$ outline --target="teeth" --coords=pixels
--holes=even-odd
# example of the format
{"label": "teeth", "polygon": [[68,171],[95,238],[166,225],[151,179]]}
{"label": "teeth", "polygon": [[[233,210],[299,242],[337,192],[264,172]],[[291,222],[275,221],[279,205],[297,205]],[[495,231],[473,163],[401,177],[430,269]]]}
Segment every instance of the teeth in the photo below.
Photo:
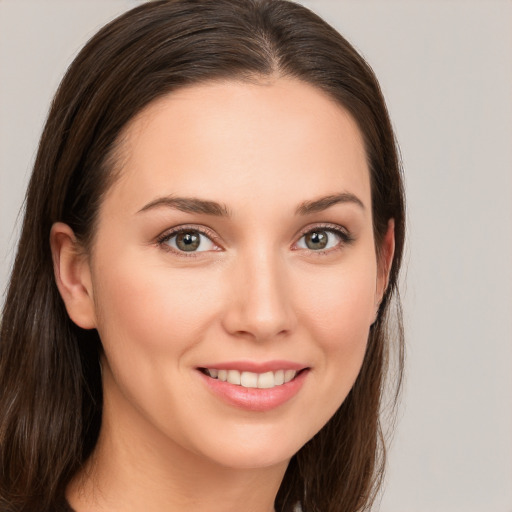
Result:
{"label": "teeth", "polygon": [[265,388],[270,388],[274,387],[275,384],[274,373],[270,371],[259,375],[258,380],[258,388],[267,389]]}
{"label": "teeth", "polygon": [[211,377],[226,382],[248,388],[253,388],[268,389],[290,382],[296,375],[298,371],[292,370],[280,370],[273,372],[271,371],[259,374],[252,372],[233,370],[206,369],[206,373]]}
{"label": "teeth", "polygon": [[241,381],[240,372],[236,370],[228,370],[227,375],[227,382],[232,383],[230,384],[240,385]]}
{"label": "teeth", "polygon": [[286,383],[292,380],[295,376],[297,372],[293,370],[286,370],[284,373],[284,382]]}
{"label": "teeth", "polygon": [[241,375],[241,384],[243,387],[252,388],[257,388],[258,386],[258,374],[244,371]]}

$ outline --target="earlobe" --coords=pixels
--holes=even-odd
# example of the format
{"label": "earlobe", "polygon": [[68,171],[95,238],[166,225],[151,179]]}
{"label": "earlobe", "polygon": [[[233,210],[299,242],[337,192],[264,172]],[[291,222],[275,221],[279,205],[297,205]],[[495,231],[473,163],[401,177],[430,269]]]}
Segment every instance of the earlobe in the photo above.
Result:
{"label": "earlobe", "polygon": [[388,222],[388,226],[387,231],[382,241],[379,253],[378,266],[378,271],[376,297],[376,308],[375,317],[377,317],[379,307],[388,286],[390,273],[395,251],[395,229],[394,219],[390,219]]}
{"label": "earlobe", "polygon": [[79,249],[73,230],[68,225],[58,222],[51,227],[50,242],[52,254],[55,280],[69,316],[74,323],[85,329],[91,329],[96,327],[96,323],[91,275],[88,259]]}

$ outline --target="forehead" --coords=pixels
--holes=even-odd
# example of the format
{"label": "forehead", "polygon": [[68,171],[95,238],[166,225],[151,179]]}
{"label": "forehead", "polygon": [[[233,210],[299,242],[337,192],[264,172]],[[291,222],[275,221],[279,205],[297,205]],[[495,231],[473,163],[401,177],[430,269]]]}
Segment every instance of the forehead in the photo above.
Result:
{"label": "forehead", "polygon": [[171,194],[199,196],[228,203],[243,205],[257,197],[290,204],[319,195],[340,192],[355,193],[367,202],[370,194],[369,175],[362,136],[356,122],[345,109],[318,88],[294,79],[280,78],[260,83],[234,82],[210,82],[179,89],[151,103],[129,123],[122,137],[120,179],[113,187],[116,194],[121,193],[126,201],[139,202],[157,195]]}

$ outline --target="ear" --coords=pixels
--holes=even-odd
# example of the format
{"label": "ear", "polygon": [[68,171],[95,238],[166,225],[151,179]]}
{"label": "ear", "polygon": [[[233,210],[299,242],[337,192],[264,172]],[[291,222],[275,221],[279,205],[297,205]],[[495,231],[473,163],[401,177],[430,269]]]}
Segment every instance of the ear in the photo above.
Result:
{"label": "ear", "polygon": [[88,258],[80,249],[72,229],[66,224],[59,222],[53,225],[50,234],[50,242],[52,254],[54,271],[57,286],[69,316],[74,323],[85,329],[91,329],[96,327],[96,322],[91,275]]}
{"label": "ear", "polygon": [[388,224],[387,231],[381,243],[378,259],[378,269],[376,293],[376,306],[375,317],[377,317],[378,309],[385,293],[389,282],[389,277],[393,260],[395,249],[395,229],[394,219],[389,219]]}

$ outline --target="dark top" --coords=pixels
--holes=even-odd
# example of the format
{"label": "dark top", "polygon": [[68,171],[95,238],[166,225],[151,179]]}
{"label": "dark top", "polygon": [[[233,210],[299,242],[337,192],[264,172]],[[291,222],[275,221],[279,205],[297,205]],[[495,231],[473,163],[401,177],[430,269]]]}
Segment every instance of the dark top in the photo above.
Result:
{"label": "dark top", "polygon": [[57,505],[56,506],[52,511],[53,512],[75,512],[71,507],[64,496],[62,496],[58,501]]}

